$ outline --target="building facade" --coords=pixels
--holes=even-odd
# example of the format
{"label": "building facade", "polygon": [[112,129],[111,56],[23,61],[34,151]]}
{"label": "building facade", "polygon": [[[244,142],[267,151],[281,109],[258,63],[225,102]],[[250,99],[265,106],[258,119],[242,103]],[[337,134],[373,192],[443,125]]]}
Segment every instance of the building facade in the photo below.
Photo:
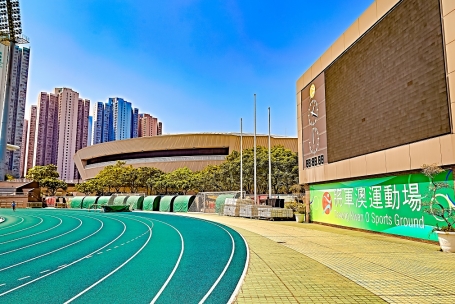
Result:
{"label": "building facade", "polygon": [[[125,161],[127,165],[135,167],[154,167],[169,173],[176,169],[186,167],[194,171],[202,170],[209,165],[218,165],[224,162],[227,156],[234,151],[240,151],[240,133],[200,133],[198,134],[178,134],[158,136],[152,136],[116,141],[95,145],[79,150],[74,157],[76,165],[84,180],[94,178],[105,166],[113,164],[118,160]],[[278,136],[271,136],[271,146],[281,145],[294,152],[298,151],[297,138]],[[253,134],[243,134],[242,145],[244,149],[252,148],[254,144]],[[268,135],[257,135],[257,145],[267,147]]]}
{"label": "building facade", "polygon": [[27,174],[29,169],[33,168],[34,164],[35,149],[36,133],[37,122],[38,114],[38,108],[35,104],[31,106],[30,117],[30,127],[27,147],[28,145],[27,154],[27,160],[25,176]]}
{"label": "building facade", "polygon": [[158,122],[157,118],[155,118],[148,114],[144,114],[140,116],[139,125],[139,137],[154,136],[158,135]]}
{"label": "building facade", "polygon": [[[40,92],[38,103],[38,116],[35,152],[35,165],[40,166],[51,164],[55,164],[61,179],[66,180],[78,179],[79,175],[75,166],[73,158],[76,151],[87,146],[89,138],[89,122],[90,100],[79,98],[79,93],[69,88],[56,88],[53,93]],[[29,154],[29,158],[33,154]]]}
{"label": "building facade", "polygon": [[[34,165],[39,166],[44,166],[50,164],[57,164],[57,154],[59,143],[58,135],[59,131],[59,108],[58,95],[51,93],[41,92],[38,101],[38,113],[36,139],[36,146],[34,150],[32,147],[31,151],[35,150],[35,161]],[[29,152],[30,150],[31,141],[29,144]],[[29,157],[34,156],[29,153]],[[29,162],[28,169],[30,169],[29,165],[31,165]]]}
{"label": "building facade", "polygon": [[131,138],[137,138],[138,136],[139,115],[139,111],[138,108],[134,108],[132,114],[132,125],[131,134]]}
{"label": "building facade", "polygon": [[22,134],[23,141],[23,145],[21,148],[20,168],[20,175],[19,177],[21,178],[25,176],[25,173],[24,173],[26,166],[26,162],[27,156],[26,158],[27,138],[29,124],[27,119],[24,119],[23,136]]}
{"label": "building facade", "polygon": [[91,146],[92,144],[93,125],[93,118],[94,117],[90,116],[88,118],[88,135],[87,146]]}
{"label": "building facade", "polygon": [[114,140],[120,140],[127,139],[131,138],[132,130],[132,106],[130,102],[128,102],[121,98],[116,97],[114,98],[109,98],[109,101],[112,105],[113,129],[114,133]]}
{"label": "building facade", "polygon": [[455,165],[455,132],[453,119],[455,87],[455,7],[452,1],[426,0],[376,0],[345,32],[297,81],[296,86],[299,155],[299,179],[301,184],[307,185],[307,203],[311,202],[312,219],[315,221],[424,239],[436,239],[432,229],[437,224],[431,216],[423,212],[423,204],[429,188],[429,179],[420,173],[423,164],[437,164],[446,171],[438,178],[452,186],[438,194],[437,202],[455,210],[452,169]]}
{"label": "building facade", "polygon": [[24,119],[28,79],[30,52],[30,48],[21,48],[16,46],[12,55],[12,66],[11,83],[9,95],[8,123],[7,134],[7,143],[21,147],[18,151],[7,151],[5,160],[6,172],[16,178],[19,178],[22,174],[20,173],[21,163],[21,156],[22,150],[26,149],[26,142],[23,138]]}

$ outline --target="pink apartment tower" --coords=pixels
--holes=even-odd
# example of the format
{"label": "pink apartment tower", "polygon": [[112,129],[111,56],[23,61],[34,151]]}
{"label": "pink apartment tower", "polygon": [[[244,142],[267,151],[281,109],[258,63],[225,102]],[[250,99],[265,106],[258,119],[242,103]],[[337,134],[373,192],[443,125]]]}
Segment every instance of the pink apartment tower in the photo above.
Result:
{"label": "pink apartment tower", "polygon": [[79,98],[79,93],[67,88],[56,88],[53,93],[40,92],[38,103],[39,114],[38,115],[38,128],[37,132],[35,165],[40,165],[55,164],[61,180],[71,180],[80,178],[74,163],[73,157],[76,151],[87,146],[88,134],[88,121],[90,101],[86,99]]}

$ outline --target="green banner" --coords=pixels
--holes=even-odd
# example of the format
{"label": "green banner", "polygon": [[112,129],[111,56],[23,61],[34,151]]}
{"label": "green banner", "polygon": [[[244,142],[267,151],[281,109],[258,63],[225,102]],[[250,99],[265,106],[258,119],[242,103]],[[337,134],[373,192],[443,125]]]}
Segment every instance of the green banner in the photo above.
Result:
{"label": "green banner", "polygon": [[[445,225],[432,215],[425,212],[422,203],[431,199],[429,178],[422,174],[412,174],[410,175],[392,176],[386,177],[326,184],[310,186],[311,217],[313,221],[403,236],[437,241],[437,235],[431,231],[437,225]],[[435,177],[435,182],[446,182],[449,187],[437,190],[436,199],[441,204],[455,208],[454,184],[452,170],[443,172]]]}

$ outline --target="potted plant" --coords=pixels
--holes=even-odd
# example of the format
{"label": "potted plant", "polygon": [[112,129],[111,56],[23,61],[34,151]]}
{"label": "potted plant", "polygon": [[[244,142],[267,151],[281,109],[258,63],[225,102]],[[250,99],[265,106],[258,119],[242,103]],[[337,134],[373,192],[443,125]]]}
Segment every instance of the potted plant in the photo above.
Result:
{"label": "potted plant", "polygon": [[294,202],[290,202],[285,204],[285,208],[293,210],[295,216],[296,222],[301,223],[303,223],[305,219],[306,210],[305,208],[305,204],[295,201]]}
{"label": "potted plant", "polygon": [[437,234],[441,249],[444,252],[451,252],[455,253],[455,209],[451,206],[449,204],[445,205],[439,202],[436,197],[438,190],[449,187],[448,183],[444,182],[435,182],[435,176],[444,171],[444,170],[435,164],[429,165],[422,165],[422,171],[430,180],[429,194],[428,199],[422,202],[425,212],[434,216],[442,225],[437,224],[433,231]]}

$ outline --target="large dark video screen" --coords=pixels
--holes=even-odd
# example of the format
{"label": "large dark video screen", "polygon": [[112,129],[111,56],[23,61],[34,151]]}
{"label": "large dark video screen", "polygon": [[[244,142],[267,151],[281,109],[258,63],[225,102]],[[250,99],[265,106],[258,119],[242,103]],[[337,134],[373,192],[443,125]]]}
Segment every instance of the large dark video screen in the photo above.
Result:
{"label": "large dark video screen", "polygon": [[439,0],[403,0],[332,64],[325,70],[328,156],[329,163],[445,134],[450,133],[449,111],[445,70],[441,20]]}

